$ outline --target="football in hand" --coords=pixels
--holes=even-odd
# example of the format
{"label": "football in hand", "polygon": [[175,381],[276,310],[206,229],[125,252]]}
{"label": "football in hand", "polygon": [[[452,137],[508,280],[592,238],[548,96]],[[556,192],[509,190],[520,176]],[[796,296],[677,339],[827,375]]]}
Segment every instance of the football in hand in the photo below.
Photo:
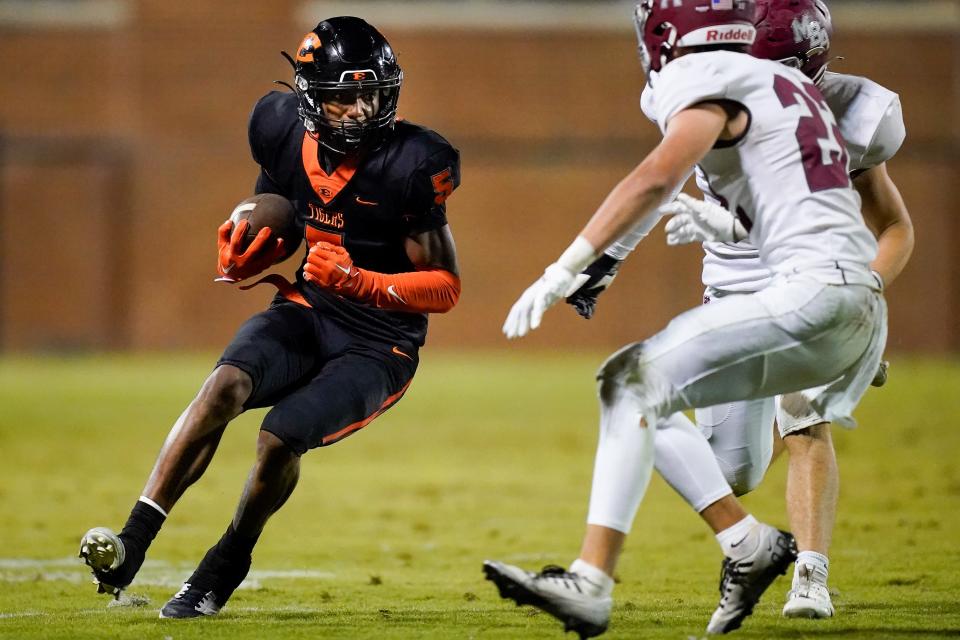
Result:
{"label": "football in hand", "polygon": [[230,219],[235,225],[244,220],[248,220],[249,226],[244,237],[243,244],[244,250],[254,240],[262,228],[269,227],[273,238],[283,238],[284,254],[277,262],[285,260],[298,250],[303,239],[304,228],[291,202],[280,195],[266,193],[255,195],[240,202],[231,213]]}

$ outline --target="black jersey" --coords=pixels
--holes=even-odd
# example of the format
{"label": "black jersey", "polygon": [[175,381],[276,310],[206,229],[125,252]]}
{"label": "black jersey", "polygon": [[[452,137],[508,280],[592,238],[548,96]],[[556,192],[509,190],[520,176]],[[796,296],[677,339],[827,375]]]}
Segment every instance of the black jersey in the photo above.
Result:
{"label": "black jersey", "polygon": [[[346,159],[328,175],[319,160],[320,145],[306,130],[297,113],[298,102],[294,93],[271,92],[258,101],[250,117],[249,140],[253,157],[262,169],[255,191],[275,193],[290,199],[304,223],[308,246],[321,240],[345,246],[357,267],[381,273],[398,273],[416,270],[405,252],[405,239],[412,234],[439,229],[446,224],[445,200],[460,183],[459,154],[444,138],[429,129],[404,121],[397,121],[394,133],[383,145],[356,160]],[[332,293],[302,279],[302,262],[297,274],[297,287],[312,306],[360,335],[386,341],[422,345],[426,336],[427,315],[378,309]]]}

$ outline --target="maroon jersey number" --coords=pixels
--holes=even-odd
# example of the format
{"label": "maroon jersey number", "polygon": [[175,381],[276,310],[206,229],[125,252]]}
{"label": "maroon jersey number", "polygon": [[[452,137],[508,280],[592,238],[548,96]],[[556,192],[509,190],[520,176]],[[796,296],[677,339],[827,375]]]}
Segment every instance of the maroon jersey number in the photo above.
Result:
{"label": "maroon jersey number", "polygon": [[834,117],[819,90],[812,84],[805,82],[799,85],[785,77],[776,74],[774,82],[774,89],[783,107],[798,106],[800,110],[800,116],[796,132],[807,182],[811,192],[817,192],[829,189],[849,187],[850,183],[847,171],[848,161],[845,145]]}

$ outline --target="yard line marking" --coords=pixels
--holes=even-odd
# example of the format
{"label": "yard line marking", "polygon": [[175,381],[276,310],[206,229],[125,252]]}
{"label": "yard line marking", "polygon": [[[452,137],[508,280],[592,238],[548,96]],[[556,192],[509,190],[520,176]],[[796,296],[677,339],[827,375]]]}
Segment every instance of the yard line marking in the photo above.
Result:
{"label": "yard line marking", "polygon": [[[0,558],[0,583],[19,583],[36,581],[80,583],[91,581],[89,570],[77,559],[72,557],[53,559],[18,558]],[[194,568],[193,564],[178,564],[157,560],[147,560],[138,574],[133,586],[178,587]],[[336,574],[328,571],[305,569],[267,569],[252,569],[238,589],[260,589],[263,581],[280,579],[307,580],[328,580],[336,578]]]}

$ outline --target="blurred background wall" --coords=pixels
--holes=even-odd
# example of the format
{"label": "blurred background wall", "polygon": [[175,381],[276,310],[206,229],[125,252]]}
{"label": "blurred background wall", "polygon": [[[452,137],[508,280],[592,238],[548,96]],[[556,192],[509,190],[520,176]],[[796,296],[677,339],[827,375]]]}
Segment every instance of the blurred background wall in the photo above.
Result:
{"label": "blurred background wall", "polygon": [[[292,76],[279,50],[292,50],[319,19],[344,13],[365,17],[383,31],[397,51],[406,76],[400,103],[402,116],[438,130],[462,151],[463,184],[447,204],[458,245],[465,290],[453,313],[432,319],[430,346],[525,348],[614,346],[648,336],[678,312],[700,303],[699,248],[667,249],[658,228],[631,258],[589,324],[565,308],[550,312],[545,327],[518,346],[504,342],[498,329],[512,301],[567,244],[613,185],[649,151],[660,136],[637,107],[644,79],[636,59],[630,2],[414,2],[369,2],[102,0],[0,0],[0,348],[6,351],[221,348],[246,316],[264,307],[271,295],[265,286],[246,292],[213,283],[217,226],[252,189],[256,171],[247,149],[246,120],[251,106],[276,80]],[[889,291],[892,351],[946,352],[960,350],[960,10],[954,2],[835,2],[835,71],[868,76],[901,94],[909,139],[889,167],[914,217],[917,241],[912,263]],[[297,264],[292,259],[276,269],[290,277]]]}

